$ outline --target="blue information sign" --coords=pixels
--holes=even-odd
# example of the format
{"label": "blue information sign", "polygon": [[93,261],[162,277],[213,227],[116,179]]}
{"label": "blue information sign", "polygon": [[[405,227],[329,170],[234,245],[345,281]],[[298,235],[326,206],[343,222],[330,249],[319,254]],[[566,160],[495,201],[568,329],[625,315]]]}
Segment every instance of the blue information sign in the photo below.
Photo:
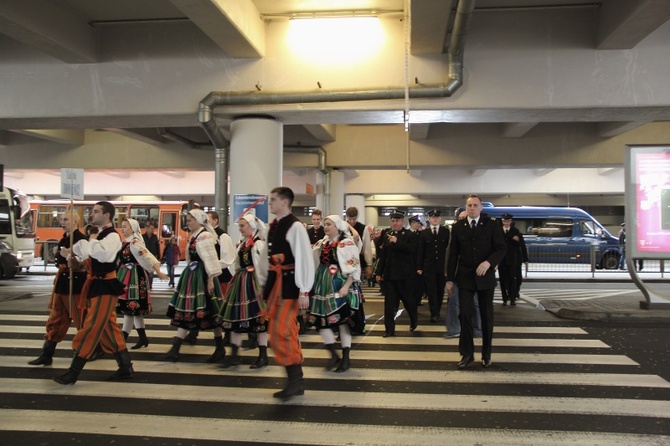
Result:
{"label": "blue information sign", "polygon": [[239,218],[247,213],[251,213],[264,222],[268,223],[269,216],[268,201],[268,194],[234,194],[233,196],[232,217],[234,218],[233,222],[237,222]]}

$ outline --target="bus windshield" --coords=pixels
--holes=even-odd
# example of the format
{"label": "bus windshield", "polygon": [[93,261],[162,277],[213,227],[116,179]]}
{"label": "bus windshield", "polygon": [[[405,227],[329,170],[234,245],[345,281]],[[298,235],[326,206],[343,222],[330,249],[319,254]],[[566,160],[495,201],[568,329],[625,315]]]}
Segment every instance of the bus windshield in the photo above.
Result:
{"label": "bus windshield", "polygon": [[3,198],[0,202],[0,234],[12,234],[11,228],[10,211],[9,201]]}

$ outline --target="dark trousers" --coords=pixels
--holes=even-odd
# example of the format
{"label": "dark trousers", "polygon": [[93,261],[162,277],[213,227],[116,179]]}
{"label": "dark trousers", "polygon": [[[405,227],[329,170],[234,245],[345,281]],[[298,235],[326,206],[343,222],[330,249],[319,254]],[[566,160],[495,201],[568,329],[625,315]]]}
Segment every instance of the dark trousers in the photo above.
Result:
{"label": "dark trousers", "polygon": [[407,280],[384,280],[384,289],[385,293],[384,304],[384,311],[385,331],[388,333],[395,333],[395,315],[399,307],[399,303],[402,301],[403,305],[409,316],[411,325],[417,325],[418,317],[416,303],[412,295],[411,284],[413,283],[413,279]]}
{"label": "dark trousers", "polygon": [[502,298],[504,302],[510,301],[515,301],[518,296],[517,272],[515,266],[516,265],[508,265],[503,261],[498,267],[498,271],[499,275]]}
{"label": "dark trousers", "polygon": [[483,290],[470,290],[459,287],[459,304],[461,329],[459,341],[459,351],[462,356],[474,356],[474,350],[473,331],[475,311],[474,298],[478,299],[482,330],[482,358],[491,359],[493,328],[493,304],[494,288]]}
{"label": "dark trousers", "polygon": [[430,313],[432,318],[438,318],[440,315],[444,297],[446,282],[445,274],[440,272],[424,272],[423,274],[429,305]]}

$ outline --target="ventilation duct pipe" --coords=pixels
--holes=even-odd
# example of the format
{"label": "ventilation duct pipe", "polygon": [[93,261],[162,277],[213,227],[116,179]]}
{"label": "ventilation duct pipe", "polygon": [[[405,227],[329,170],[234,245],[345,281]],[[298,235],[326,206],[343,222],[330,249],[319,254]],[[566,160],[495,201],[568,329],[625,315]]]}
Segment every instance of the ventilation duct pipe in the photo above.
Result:
{"label": "ventilation duct pipe", "polygon": [[301,153],[316,154],[318,157],[318,169],[324,176],[324,189],[323,193],[324,197],[324,205],[322,209],[325,215],[330,215],[330,200],[332,192],[331,189],[331,182],[330,173],[332,169],[327,168],[326,151],[320,146],[284,146],[284,152],[295,153]]}
{"label": "ventilation duct pipe", "polygon": [[[199,103],[198,120],[212,142],[215,148],[227,147],[229,143],[214,117],[214,109],[220,106],[261,105],[332,102],[405,99],[405,90],[404,86],[364,90],[339,90],[277,93],[265,92],[230,92],[212,91]],[[462,84],[463,56],[465,42],[476,0],[460,0],[456,9],[454,24],[450,39],[448,61],[448,80],[446,84],[425,85],[412,87],[409,91],[409,98],[439,98],[452,96]]]}
{"label": "ventilation duct pipe", "polygon": [[[212,91],[199,103],[198,114],[199,123],[210,139],[215,149],[229,150],[229,142],[215,119],[214,109],[220,106],[263,105],[306,103],[405,99],[405,86],[365,90],[341,90],[275,93],[267,92],[228,92]],[[455,18],[448,49],[448,82],[444,84],[414,86],[409,89],[409,98],[435,98],[450,97],[462,86],[464,46],[476,0],[459,0],[455,14]],[[217,189],[215,198],[218,208],[227,209],[227,194],[223,194]],[[227,224],[227,212],[222,212],[221,217],[224,228]],[[227,167],[223,178],[227,183]],[[330,176],[326,174],[326,185]],[[226,197],[218,198],[220,193]]]}

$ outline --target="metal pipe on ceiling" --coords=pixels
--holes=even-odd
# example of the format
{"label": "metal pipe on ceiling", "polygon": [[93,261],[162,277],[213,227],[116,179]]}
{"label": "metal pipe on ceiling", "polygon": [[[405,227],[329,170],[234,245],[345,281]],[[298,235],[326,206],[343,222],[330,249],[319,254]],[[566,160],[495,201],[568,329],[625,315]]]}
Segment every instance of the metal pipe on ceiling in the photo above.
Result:
{"label": "metal pipe on ceiling", "polygon": [[[212,142],[215,149],[229,148],[229,143],[214,116],[214,109],[222,106],[294,104],[304,103],[384,100],[405,99],[405,86],[372,89],[363,89],[305,91],[276,93],[270,92],[246,92],[212,91],[200,101],[198,109],[198,121]],[[452,96],[463,84],[463,62],[464,46],[476,0],[460,0],[455,11],[455,18],[448,51],[448,79],[446,83],[414,86],[409,89],[409,98],[440,98]],[[221,209],[227,209],[227,198],[221,200]],[[223,218],[227,220],[224,212]]]}

